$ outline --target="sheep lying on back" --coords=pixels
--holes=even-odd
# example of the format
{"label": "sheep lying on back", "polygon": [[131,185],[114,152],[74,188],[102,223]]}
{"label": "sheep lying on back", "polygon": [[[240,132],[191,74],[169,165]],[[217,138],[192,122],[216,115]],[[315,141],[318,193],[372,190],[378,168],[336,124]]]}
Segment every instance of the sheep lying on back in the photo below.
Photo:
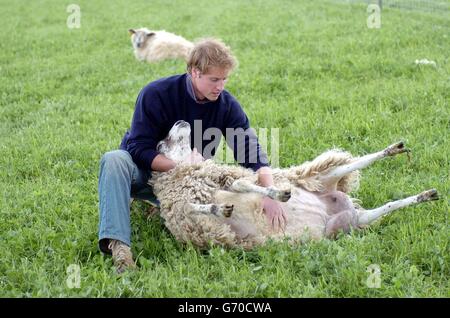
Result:
{"label": "sheep lying on back", "polygon": [[180,36],[167,32],[163,30],[159,31],[152,31],[145,28],[138,29],[128,29],[131,36],[131,40],[136,58],[141,61],[145,60],[151,63],[160,61],[166,59],[171,59],[182,58],[186,61],[193,46],[193,44],[189,41]]}
{"label": "sheep lying on back", "polygon": [[[248,249],[262,244],[269,239],[281,240],[288,237],[293,242],[301,242],[312,239],[334,238],[339,230],[346,232],[366,226],[382,216],[402,207],[427,201],[438,199],[436,190],[429,190],[402,200],[391,202],[374,210],[365,210],[346,194],[358,187],[359,170],[382,158],[399,154],[407,151],[402,142],[392,145],[381,151],[361,157],[354,158],[349,153],[338,150],[327,151],[312,161],[289,168],[272,170],[276,187],[264,188],[257,185],[257,175],[252,171],[241,167],[218,164],[210,160],[190,165],[181,163],[168,172],[153,172],[150,181],[156,195],[161,203],[161,215],[172,234],[181,242],[190,242],[199,247],[207,247],[211,244],[229,247],[242,247]],[[158,151],[174,161],[180,162],[190,154],[190,125],[183,121],[179,121],[173,126],[167,138],[158,144]],[[263,213],[262,200],[264,194],[282,202],[287,218],[285,232],[275,232],[269,227]]]}

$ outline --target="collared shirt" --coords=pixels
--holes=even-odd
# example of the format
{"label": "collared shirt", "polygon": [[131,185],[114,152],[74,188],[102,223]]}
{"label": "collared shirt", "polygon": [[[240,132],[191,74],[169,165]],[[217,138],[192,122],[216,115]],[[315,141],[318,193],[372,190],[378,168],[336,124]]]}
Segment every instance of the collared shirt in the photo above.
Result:
{"label": "collared shirt", "polygon": [[187,73],[186,74],[186,83],[187,91],[189,95],[195,102],[199,104],[203,104],[210,103],[211,101],[205,98],[204,100],[198,100],[195,95],[195,92],[193,87],[192,78],[191,74]]}

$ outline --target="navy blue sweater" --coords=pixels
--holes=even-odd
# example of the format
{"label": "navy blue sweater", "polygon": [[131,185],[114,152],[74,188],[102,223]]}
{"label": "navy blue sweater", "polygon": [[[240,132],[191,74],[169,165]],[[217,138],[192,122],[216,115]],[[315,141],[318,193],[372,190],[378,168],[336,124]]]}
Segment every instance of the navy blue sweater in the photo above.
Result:
{"label": "navy blue sweater", "polygon": [[[195,146],[206,158],[210,157],[208,153],[200,151],[212,148],[209,144],[213,142],[216,147],[220,141],[210,137],[206,137],[194,141],[194,129],[200,130],[198,125],[201,120],[201,136],[203,136],[206,129],[214,127],[219,129],[224,137],[227,133],[227,128],[241,128],[247,131],[244,139],[233,136],[233,147],[234,157],[240,165],[255,171],[264,166],[268,166],[267,156],[262,150],[253,131],[249,127],[249,120],[238,102],[231,94],[224,90],[216,101],[205,103],[198,103],[189,92],[187,86],[187,74],[183,74],[161,79],[150,83],[142,89],[137,99],[130,130],[125,135],[119,148],[129,152],[133,160],[140,169],[151,170],[151,163],[158,154],[156,147],[157,143],[166,137],[169,131],[176,121],[183,120],[191,124],[191,148]],[[213,147],[211,154],[214,155],[216,149]],[[229,145],[231,140],[226,140]],[[197,126],[194,128],[194,120]]]}

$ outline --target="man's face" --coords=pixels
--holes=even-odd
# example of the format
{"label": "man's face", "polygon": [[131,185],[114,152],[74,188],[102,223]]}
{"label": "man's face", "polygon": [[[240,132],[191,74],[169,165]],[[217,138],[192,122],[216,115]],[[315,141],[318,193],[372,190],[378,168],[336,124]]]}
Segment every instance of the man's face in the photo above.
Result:
{"label": "man's face", "polygon": [[230,70],[222,68],[216,67],[210,67],[207,73],[201,73],[200,70],[194,68],[191,72],[193,85],[196,97],[200,100],[205,98],[211,101],[217,100],[224,88],[225,84],[227,81]]}

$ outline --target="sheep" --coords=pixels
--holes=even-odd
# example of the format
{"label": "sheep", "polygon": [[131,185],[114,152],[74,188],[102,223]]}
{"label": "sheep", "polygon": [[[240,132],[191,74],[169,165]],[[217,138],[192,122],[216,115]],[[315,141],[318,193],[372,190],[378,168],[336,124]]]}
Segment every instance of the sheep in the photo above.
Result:
{"label": "sheep", "polygon": [[145,60],[151,63],[161,61],[165,59],[174,59],[181,58],[187,61],[190,52],[193,47],[193,43],[180,36],[164,31],[166,30],[154,31],[149,30],[146,28],[141,28],[137,29],[129,29],[130,34],[135,56],[138,60],[143,61]]}
{"label": "sheep", "polygon": [[[250,249],[262,245],[270,239],[277,241],[286,239],[290,242],[297,243],[336,237],[339,231],[347,232],[365,227],[394,210],[414,204],[438,199],[437,191],[432,189],[404,199],[389,203],[373,210],[364,210],[356,199],[351,199],[348,194],[359,186],[359,170],[368,166],[377,160],[409,151],[402,142],[396,143],[379,152],[360,157],[353,157],[350,153],[336,149],[327,151],[310,162],[284,169],[273,169],[274,182],[277,187],[264,188],[257,185],[257,176],[253,171],[237,166],[218,164],[211,159],[195,164],[182,164],[183,159],[190,154],[190,124],[179,120],[172,128],[166,138],[158,143],[157,149],[167,157],[179,163],[175,168],[167,172],[153,172],[149,182],[160,202],[160,212],[166,226],[176,239],[185,243],[189,242],[201,248],[209,248],[212,244],[230,248],[239,247]],[[262,207],[262,199],[264,195],[280,201],[287,215],[287,223],[284,232],[271,230],[265,219]]]}

